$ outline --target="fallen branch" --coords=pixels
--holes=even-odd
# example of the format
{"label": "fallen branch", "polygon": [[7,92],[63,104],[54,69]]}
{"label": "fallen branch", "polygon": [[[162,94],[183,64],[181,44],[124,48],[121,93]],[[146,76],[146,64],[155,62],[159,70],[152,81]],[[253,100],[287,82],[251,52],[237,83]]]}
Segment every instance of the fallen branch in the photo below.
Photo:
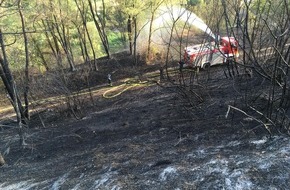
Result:
{"label": "fallen branch", "polygon": [[227,120],[230,110],[232,109],[240,112],[250,118],[259,123],[267,130],[271,137],[272,135],[271,130],[269,128],[270,125],[271,127],[272,123],[265,123],[261,120],[256,118],[255,117],[250,115],[244,111],[236,107],[229,105],[228,104],[228,109],[226,113],[225,117]]}

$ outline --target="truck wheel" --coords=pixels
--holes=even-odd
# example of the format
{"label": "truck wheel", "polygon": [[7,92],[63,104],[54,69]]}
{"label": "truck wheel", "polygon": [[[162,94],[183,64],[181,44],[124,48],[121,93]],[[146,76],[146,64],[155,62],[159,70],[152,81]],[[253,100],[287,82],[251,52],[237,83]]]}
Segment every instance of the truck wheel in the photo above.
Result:
{"label": "truck wheel", "polygon": [[208,62],[206,63],[204,63],[203,68],[204,69],[206,70],[209,69],[210,65],[210,63]]}

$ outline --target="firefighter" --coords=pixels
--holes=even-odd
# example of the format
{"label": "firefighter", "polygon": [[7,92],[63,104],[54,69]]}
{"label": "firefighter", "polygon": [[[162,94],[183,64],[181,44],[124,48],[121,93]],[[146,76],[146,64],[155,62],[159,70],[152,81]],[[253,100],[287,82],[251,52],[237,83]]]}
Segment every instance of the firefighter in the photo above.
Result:
{"label": "firefighter", "polygon": [[[225,49],[224,54],[223,65],[224,63],[227,67],[228,73],[230,78],[232,78],[232,75],[230,69],[231,57],[230,59],[228,50],[226,50]],[[228,77],[226,73],[224,69],[224,73],[226,77],[227,79]]]}
{"label": "firefighter", "polygon": [[110,86],[112,86],[112,82],[111,75],[110,72],[107,76],[108,84]]}
{"label": "firefighter", "polygon": [[223,63],[226,64],[230,63],[229,62],[229,53],[228,49],[225,49],[223,53],[224,55]]}
{"label": "firefighter", "polygon": [[182,61],[177,62],[179,63],[179,71],[182,72],[183,68],[185,63]]}
{"label": "firefighter", "polygon": [[230,57],[229,55],[230,54],[225,52],[224,64],[226,64],[228,71],[229,76],[231,79],[234,75],[235,77],[235,73],[234,69],[236,69],[237,75],[239,75],[238,69],[234,59],[234,57]]}

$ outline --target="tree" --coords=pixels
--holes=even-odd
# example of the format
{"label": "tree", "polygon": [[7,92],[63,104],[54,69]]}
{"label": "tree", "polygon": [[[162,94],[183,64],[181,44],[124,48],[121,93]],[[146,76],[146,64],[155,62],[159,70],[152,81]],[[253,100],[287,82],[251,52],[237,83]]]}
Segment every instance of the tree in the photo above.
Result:
{"label": "tree", "polygon": [[267,98],[267,102],[264,107],[258,109],[256,104],[250,101],[251,95],[255,99],[259,99],[259,92],[254,91],[252,95],[245,94],[245,102],[249,109],[255,112],[259,117],[263,117],[266,123],[264,126],[267,131],[271,134],[272,131],[285,131],[289,133],[289,125],[285,123],[285,118],[290,117],[287,113],[289,106],[289,101],[286,99],[289,98],[289,64],[290,50],[288,42],[289,42],[290,6],[288,1],[281,0],[277,1],[263,0],[235,2],[235,3],[223,0],[224,13],[223,17],[227,26],[227,33],[236,35],[237,37],[241,35],[241,47],[243,51],[243,56],[241,61],[245,68],[250,68],[259,76],[270,82],[271,85],[265,86],[268,91]]}
{"label": "tree", "polygon": [[[140,34],[140,33],[148,23],[149,23],[144,14],[148,8],[149,6],[148,2],[146,1],[145,1],[125,0],[127,1],[117,1],[119,6],[118,7],[122,12],[122,13],[126,15],[127,19],[127,31],[128,35],[129,43],[130,54],[133,55],[135,64],[136,65],[138,64],[137,49],[137,40]],[[145,19],[141,20],[141,17],[142,13]]]}
{"label": "tree", "polygon": [[0,28],[0,39],[1,49],[2,51],[0,55],[0,66],[1,64],[0,71],[0,75],[3,82],[6,90],[8,94],[9,99],[13,107],[17,117],[17,122],[19,126],[19,130],[20,142],[21,145],[25,145],[25,141],[24,128],[28,123],[27,113],[26,115],[25,110],[25,109],[22,105],[22,104],[18,90],[8,63],[5,47],[5,45],[3,39],[2,31]]}
{"label": "tree", "polygon": [[101,13],[99,16],[99,11],[97,8],[96,4],[93,5],[92,0],[88,0],[88,2],[92,18],[93,18],[94,23],[97,30],[107,57],[110,57],[110,53],[109,42],[107,37],[106,28],[106,9],[105,5],[104,0],[102,0],[102,8]]}
{"label": "tree", "polygon": [[46,36],[47,43],[56,59],[57,65],[64,68],[64,63],[62,55],[64,54],[71,71],[75,71],[75,64],[73,46],[72,48],[73,38],[74,28],[72,28],[72,18],[74,18],[75,9],[72,5],[71,1],[49,0],[49,2],[42,3],[45,8],[44,16],[40,16],[40,26],[43,27],[45,36]]}
{"label": "tree", "polygon": [[19,0],[17,5],[21,21],[23,37],[24,41],[25,51],[25,81],[24,86],[25,84],[24,91],[24,100],[25,104],[24,115],[25,113],[24,118],[30,119],[29,118],[29,103],[28,99],[29,87],[29,60],[28,43],[28,38],[26,32],[26,26],[23,13],[22,10],[23,8],[21,4],[21,0]]}
{"label": "tree", "polygon": [[[56,37],[59,42],[61,45],[67,57],[67,60],[69,64],[71,72],[76,70],[75,67],[74,58],[71,45],[70,32],[70,24],[71,23],[67,22],[71,20],[69,18],[71,14],[68,13],[69,10],[63,14],[62,9],[62,3],[63,1],[58,0],[59,7],[59,13],[61,14],[54,14],[52,17],[53,22],[52,23],[54,27],[52,28],[55,29],[54,33],[56,33]],[[70,8],[67,1],[63,6]]]}
{"label": "tree", "polygon": [[75,3],[78,9],[81,16],[82,24],[84,32],[84,34],[83,35],[81,31],[78,27],[78,32],[80,37],[80,41],[82,41],[82,43],[81,47],[83,47],[83,51],[85,55],[85,62],[90,62],[90,60],[88,52],[86,46],[86,37],[88,38],[91,49],[93,54],[93,58],[94,68],[96,70],[98,70],[98,67],[96,61],[96,54],[93,45],[92,39],[89,32],[87,25],[88,20],[87,13],[88,15],[88,10],[85,8],[86,6],[83,0],[81,0],[80,5],[79,4],[77,0],[75,0]]}
{"label": "tree", "polygon": [[[5,44],[2,29],[0,29],[0,43],[1,47],[0,62],[1,67],[0,68],[0,75],[3,82],[10,101],[13,107],[16,114],[19,127],[20,144],[25,146],[25,138],[24,127],[28,125],[29,115],[29,106],[28,108],[29,103],[28,99],[29,85],[29,63],[27,35],[24,17],[22,10],[21,1],[18,1],[17,4],[8,4],[8,6],[4,6],[4,2],[3,0],[0,4],[5,9],[16,8],[19,14],[21,22],[21,26],[22,32],[20,33],[23,37],[25,46],[25,58],[26,56],[25,66],[24,99],[25,104],[23,108],[20,94],[18,90],[17,86],[10,68],[9,65],[6,50],[7,44]],[[7,17],[4,11],[0,13],[2,17]],[[16,32],[12,32],[11,35],[16,35]]]}
{"label": "tree", "polygon": [[149,22],[150,22],[148,38],[148,44],[146,60],[147,63],[150,62],[151,58],[151,40],[153,29],[153,20],[154,22],[156,12],[161,5],[163,4],[164,0],[160,0],[158,1],[151,1],[150,3],[150,7],[151,17]]}

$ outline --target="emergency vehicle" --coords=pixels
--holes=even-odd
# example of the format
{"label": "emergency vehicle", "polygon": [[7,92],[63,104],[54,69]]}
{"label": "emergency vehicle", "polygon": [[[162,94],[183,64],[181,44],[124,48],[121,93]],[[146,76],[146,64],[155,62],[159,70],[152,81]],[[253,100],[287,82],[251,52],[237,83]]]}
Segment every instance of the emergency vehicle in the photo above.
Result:
{"label": "emergency vehicle", "polygon": [[207,68],[214,65],[226,63],[226,59],[235,59],[239,57],[238,47],[238,43],[236,39],[233,37],[222,37],[220,38],[219,38],[215,41],[208,43],[200,44],[192,46],[186,47],[184,53],[184,66],[191,67]]}

